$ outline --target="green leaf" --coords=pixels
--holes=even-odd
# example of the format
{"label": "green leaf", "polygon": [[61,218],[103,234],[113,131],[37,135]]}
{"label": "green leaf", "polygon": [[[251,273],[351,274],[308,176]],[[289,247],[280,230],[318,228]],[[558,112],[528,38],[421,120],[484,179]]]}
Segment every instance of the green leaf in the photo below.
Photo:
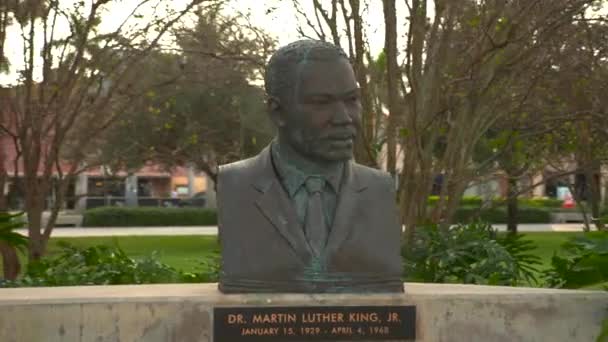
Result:
{"label": "green leaf", "polygon": [[481,21],[480,17],[479,16],[475,16],[466,22],[472,28],[477,28],[479,25]]}
{"label": "green leaf", "polygon": [[15,214],[11,214],[4,212],[0,212],[0,240],[8,245],[16,248],[22,250],[26,248],[28,244],[28,239],[27,237],[13,231],[15,229],[22,228],[25,224],[22,218],[24,214],[23,212]]}

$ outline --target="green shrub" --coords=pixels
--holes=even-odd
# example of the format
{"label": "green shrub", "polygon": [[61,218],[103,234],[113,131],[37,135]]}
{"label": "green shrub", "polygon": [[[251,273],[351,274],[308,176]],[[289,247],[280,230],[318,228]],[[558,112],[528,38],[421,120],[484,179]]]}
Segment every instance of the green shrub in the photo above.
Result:
{"label": "green shrub", "polygon": [[160,208],[138,207],[102,207],[87,210],[84,212],[83,221],[83,226],[110,227],[151,226],[196,226],[217,225],[217,215],[215,210],[190,208]]}
{"label": "green shrub", "polygon": [[534,253],[537,247],[535,243],[531,240],[525,240],[524,235],[520,234],[496,234],[496,241],[513,257],[519,276],[530,284],[537,284],[538,280],[536,276],[539,272],[539,267],[542,263],[540,257]]}
{"label": "green shrub", "polygon": [[[518,208],[518,221],[521,223],[551,223],[551,211],[547,209],[543,208],[539,208],[525,207],[523,206]],[[504,216],[505,218],[504,223],[506,223],[507,213],[506,208],[504,208],[504,212],[505,212]]]}
{"label": "green shrub", "polygon": [[562,255],[553,254],[551,264],[551,268],[546,271],[544,275],[548,286],[562,288],[578,288],[608,281],[608,231],[602,231],[598,232],[590,232],[586,233],[582,236],[575,236],[561,245]]}
{"label": "green shrub", "polygon": [[427,202],[428,205],[431,206],[435,206],[439,199],[439,196],[429,196]]}
{"label": "green shrub", "polygon": [[[453,220],[456,223],[468,223],[478,220],[495,223],[507,223],[507,211],[505,207],[498,207],[483,209],[471,206],[463,206],[456,210]],[[551,218],[550,211],[546,209],[541,208],[519,207],[517,216],[518,218],[518,223],[551,223]]]}
{"label": "green shrub", "polygon": [[28,238],[14,231],[15,229],[22,228],[24,225],[23,217],[24,213],[12,214],[5,212],[0,212],[0,242],[3,242],[12,247],[23,250],[27,248],[28,242]]}
{"label": "green shrub", "polygon": [[[553,209],[557,208],[561,208],[563,201],[561,200],[549,198],[518,198],[518,205],[521,207],[542,208]],[[460,206],[471,207],[481,207],[483,203],[483,198],[476,196],[463,196],[460,202]],[[495,207],[501,207],[506,206],[506,198],[494,198],[492,201],[492,205]],[[439,196],[429,196],[428,200],[428,204],[432,206],[436,205],[439,199]]]}
{"label": "green shrub", "polygon": [[458,283],[504,285],[516,285],[523,281],[533,279],[534,266],[540,262],[538,258],[533,256],[529,252],[536,247],[531,242],[518,238],[498,242],[496,231],[488,224],[478,222],[467,225],[458,225],[448,230],[442,229],[435,225],[420,227],[416,230],[412,246],[404,246],[403,255],[405,278],[409,281],[441,283]]}
{"label": "green shrub", "polygon": [[[482,205],[483,200],[481,197],[475,196],[463,196],[460,202],[460,205],[467,206],[478,206],[478,207]],[[439,199],[439,196],[429,196],[428,199],[428,205],[432,206],[436,205]]]}
{"label": "green shrub", "polygon": [[475,206],[479,207],[482,205],[483,201],[484,200],[480,197],[476,196],[466,196],[461,199],[460,204],[462,206]]}
{"label": "green shrub", "polygon": [[548,198],[523,198],[518,201],[521,206],[525,206],[539,208],[561,208],[563,204],[563,200]]}
{"label": "green shrub", "polygon": [[17,281],[6,281],[0,285],[6,287],[43,286],[109,285],[124,284],[136,284],[202,282],[216,282],[218,277],[219,263],[219,256],[216,255],[209,260],[201,261],[201,271],[192,273],[180,271],[158,261],[154,254],[138,260],[129,258],[121,248],[101,245],[84,248],[79,248],[63,243],[59,255],[53,258],[47,258],[37,262],[29,264],[26,274]]}
{"label": "green shrub", "polygon": [[[562,207],[563,201],[558,199],[548,198],[518,198],[518,205],[522,207],[544,208],[549,209],[558,209]],[[498,198],[493,201],[495,206],[506,206],[506,198]]]}
{"label": "green shrub", "polygon": [[189,272],[183,273],[181,278],[182,282],[191,283],[215,283],[219,281],[220,266],[220,262],[221,258],[219,252],[215,252],[212,256],[205,260],[203,260],[199,263],[200,271],[196,272]]}

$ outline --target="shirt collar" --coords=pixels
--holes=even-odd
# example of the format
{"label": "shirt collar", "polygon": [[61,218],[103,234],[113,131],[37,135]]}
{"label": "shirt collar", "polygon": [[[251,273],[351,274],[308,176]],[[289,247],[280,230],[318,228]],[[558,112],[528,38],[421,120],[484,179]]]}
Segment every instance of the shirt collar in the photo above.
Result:
{"label": "shirt collar", "polygon": [[296,193],[309,177],[314,176],[320,176],[328,182],[336,194],[339,193],[340,186],[344,169],[343,165],[335,172],[320,175],[316,174],[307,174],[288,162],[285,157],[281,156],[279,145],[276,141],[273,141],[271,145],[271,150],[272,160],[276,170],[282,183],[286,189],[290,198],[293,198]]}

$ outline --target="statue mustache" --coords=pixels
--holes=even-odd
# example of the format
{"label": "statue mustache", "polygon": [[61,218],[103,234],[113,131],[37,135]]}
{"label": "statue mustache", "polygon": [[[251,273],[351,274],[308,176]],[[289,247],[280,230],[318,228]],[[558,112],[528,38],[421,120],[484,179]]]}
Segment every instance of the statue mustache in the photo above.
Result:
{"label": "statue mustache", "polygon": [[348,124],[346,125],[341,125],[331,126],[321,130],[306,129],[300,130],[297,134],[302,142],[313,143],[322,140],[330,140],[355,139],[357,135],[357,127],[354,125]]}
{"label": "statue mustache", "polygon": [[309,132],[309,134],[305,134],[304,140],[308,141],[329,140],[352,139],[356,138],[357,131],[354,129],[341,129],[337,130],[327,130],[320,132],[319,131]]}
{"label": "statue mustache", "polygon": [[319,138],[324,139],[347,139],[351,138],[353,139],[356,137],[357,131],[354,127],[347,127],[349,126],[339,129],[331,129],[324,132],[319,136]]}

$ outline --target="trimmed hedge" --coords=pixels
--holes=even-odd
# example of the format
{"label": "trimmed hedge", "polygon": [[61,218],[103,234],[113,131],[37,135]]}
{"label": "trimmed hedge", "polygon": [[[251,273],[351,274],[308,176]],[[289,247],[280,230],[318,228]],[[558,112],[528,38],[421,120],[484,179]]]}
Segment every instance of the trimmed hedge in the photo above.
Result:
{"label": "trimmed hedge", "polygon": [[518,200],[519,205],[524,206],[538,208],[561,208],[563,204],[563,200],[548,198],[523,198]]}
{"label": "trimmed hedge", "polygon": [[[466,196],[461,198],[460,205],[465,206],[481,206],[483,201],[481,197],[473,196]],[[439,196],[429,196],[428,199],[428,204],[431,206],[435,206],[439,199]]]}
{"label": "trimmed hedge", "polygon": [[[462,206],[456,210],[453,221],[456,223],[467,223],[475,221],[477,219],[484,221],[498,224],[507,223],[507,209],[504,207],[498,207],[486,209],[480,211],[479,207],[469,206]],[[518,223],[551,223],[551,218],[550,211],[544,208],[524,207],[518,207]]]}
{"label": "trimmed hedge", "polygon": [[[212,226],[217,225],[217,214],[215,210],[190,208],[161,208],[139,207],[102,207],[86,210],[83,217],[83,227],[119,227],[142,226]],[[505,207],[496,207],[482,210],[476,205],[463,205],[457,209],[453,222],[458,223],[467,223],[479,218],[486,222],[499,223],[507,223],[507,212]],[[551,223],[550,210],[540,207],[520,206],[518,212],[518,223]],[[475,203],[471,201],[466,203]]]}
{"label": "trimmed hedge", "polygon": [[[546,208],[561,208],[563,201],[558,199],[546,198],[519,198],[518,201],[519,206],[523,207]],[[473,206],[480,207],[483,202],[483,198],[476,196],[463,196],[460,202],[460,206]],[[506,204],[506,200],[503,198],[494,198],[492,201],[495,206],[501,206]],[[429,196],[428,200],[428,204],[432,206],[436,204],[439,200],[439,196]]]}
{"label": "trimmed hedge", "polygon": [[139,207],[102,207],[91,209],[85,211],[83,217],[83,226],[88,227],[118,227],[141,226],[210,226],[217,225],[217,214],[215,210],[190,208],[161,208]]}

